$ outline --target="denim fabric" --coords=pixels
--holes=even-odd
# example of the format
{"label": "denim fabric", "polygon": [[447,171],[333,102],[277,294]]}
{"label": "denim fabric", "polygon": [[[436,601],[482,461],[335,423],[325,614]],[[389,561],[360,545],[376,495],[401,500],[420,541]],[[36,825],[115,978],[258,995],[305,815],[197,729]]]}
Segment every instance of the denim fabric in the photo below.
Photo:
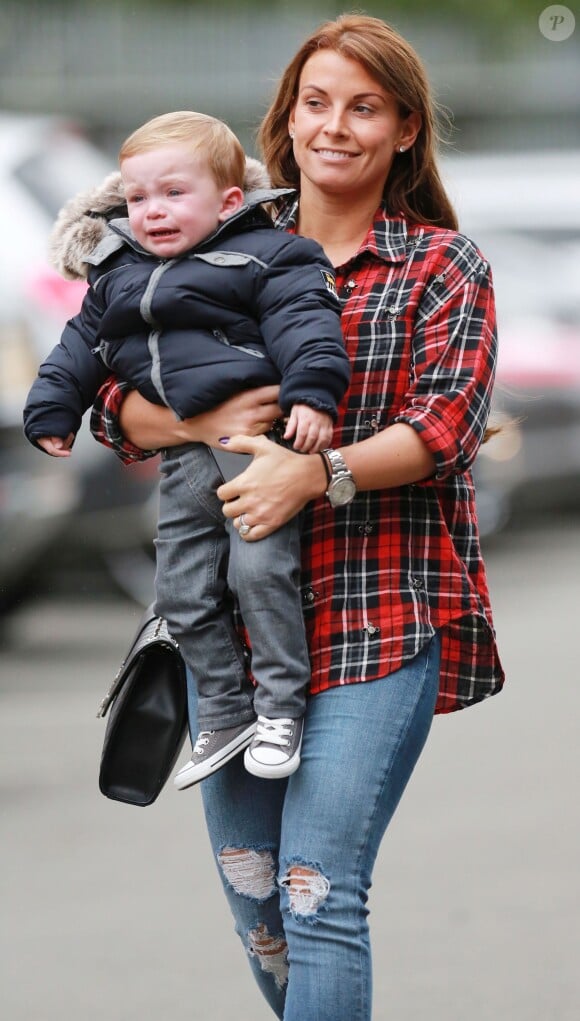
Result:
{"label": "denim fabric", "polygon": [[[260,780],[245,772],[241,755],[201,784],[209,835],[238,932],[247,953],[257,984],[277,1017],[286,1021],[339,1021],[370,1021],[372,993],[371,958],[367,920],[367,895],[380,842],[416,763],[430,729],[439,683],[440,639],[439,632],[416,657],[397,672],[375,681],[334,688],[308,698],[301,766],[288,780]],[[191,731],[196,732],[194,684],[190,683]],[[290,885],[290,869],[306,869],[309,876]]]}
{"label": "denim fabric", "polygon": [[[257,713],[269,717],[302,717],[310,671],[301,604],[299,519],[295,519],[263,541],[249,543],[240,538],[231,521],[225,519],[215,491],[223,480],[209,449],[201,444],[187,444],[164,451],[161,463],[160,504],[156,552],[156,612],[165,619],[197,681],[200,698],[198,721],[200,729],[222,729],[252,720]],[[252,648],[251,670],[258,684],[256,691],[248,682],[244,653],[233,624],[230,591],[236,596]]]}

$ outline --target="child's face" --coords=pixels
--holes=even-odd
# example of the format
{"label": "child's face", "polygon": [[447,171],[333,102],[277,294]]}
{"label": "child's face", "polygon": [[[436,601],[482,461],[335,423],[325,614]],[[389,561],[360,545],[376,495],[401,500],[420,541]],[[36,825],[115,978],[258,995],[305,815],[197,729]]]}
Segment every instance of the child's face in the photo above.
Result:
{"label": "child's face", "polygon": [[128,206],[129,222],[136,240],[148,251],[162,258],[171,258],[181,254],[198,244],[243,204],[243,192],[237,187],[219,188],[202,157],[193,153],[184,145],[175,144],[128,157],[121,163],[121,173]]}

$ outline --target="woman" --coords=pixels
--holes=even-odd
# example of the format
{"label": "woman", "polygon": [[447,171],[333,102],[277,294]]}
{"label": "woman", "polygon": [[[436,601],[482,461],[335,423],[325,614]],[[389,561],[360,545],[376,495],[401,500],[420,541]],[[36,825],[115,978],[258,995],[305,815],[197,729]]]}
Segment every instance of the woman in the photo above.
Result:
{"label": "woman", "polygon": [[229,438],[228,449],[255,455],[249,469],[217,490],[225,513],[249,542],[258,541],[304,508],[303,591],[313,676],[305,724],[302,766],[289,780],[263,782],[247,774],[239,757],[202,785],[207,822],[224,887],[258,983],[277,1017],[290,1021],[368,1021],[371,1016],[371,966],[366,901],[377,850],[427,737],[434,711],[450,713],[501,690],[503,675],[496,648],[478,536],[470,468],[485,433],[496,358],[494,303],[489,266],[472,242],[456,232],[455,216],[435,170],[433,106],[420,60],[404,40],[380,20],[351,14],[323,26],[305,42],[285,72],[259,136],[272,183],[297,189],[279,211],[277,226],[317,239],[335,265],[345,341],[353,370],[328,456],[301,456],[261,437],[279,413],[275,387],[244,395],[188,422],[175,423],[171,414],[111,385],[103,395],[95,432],[130,458],[142,449]]}

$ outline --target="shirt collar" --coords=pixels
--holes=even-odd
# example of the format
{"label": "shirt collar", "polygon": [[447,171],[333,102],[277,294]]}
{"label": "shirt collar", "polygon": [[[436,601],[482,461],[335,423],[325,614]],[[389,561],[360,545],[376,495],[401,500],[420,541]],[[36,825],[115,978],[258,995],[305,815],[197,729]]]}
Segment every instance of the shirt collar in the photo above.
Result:
{"label": "shirt collar", "polygon": [[387,262],[404,262],[408,255],[408,224],[406,218],[400,215],[394,217],[387,214],[386,210],[382,204],[377,211],[374,217],[373,222],[357,254],[365,250],[371,252],[377,257]]}
{"label": "shirt collar", "polygon": [[[387,213],[383,202],[377,210],[367,234],[353,259],[367,252],[386,262],[403,262],[408,257],[408,227],[407,220],[402,216],[391,217]],[[298,218],[299,204],[299,195],[295,192],[282,206],[276,219],[276,226],[289,231],[295,231]]]}

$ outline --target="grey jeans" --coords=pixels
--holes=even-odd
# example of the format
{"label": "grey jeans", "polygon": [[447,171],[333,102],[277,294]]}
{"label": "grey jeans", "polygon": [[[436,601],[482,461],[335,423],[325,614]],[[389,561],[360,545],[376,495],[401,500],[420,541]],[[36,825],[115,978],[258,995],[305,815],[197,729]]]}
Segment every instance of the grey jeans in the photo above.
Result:
{"label": "grey jeans", "polygon": [[[222,729],[251,720],[255,715],[298,718],[304,713],[306,687],[311,676],[300,596],[300,546],[299,519],[294,519],[267,538],[250,544],[241,539],[231,521],[225,518],[216,491],[223,480],[211,451],[203,444],[187,444],[162,451],[158,531],[156,541],[156,612],[165,618],[197,683],[199,696],[198,719],[199,729]],[[251,643],[251,671],[258,687],[249,682],[247,659],[235,628],[232,613],[234,599],[238,606]]]}

